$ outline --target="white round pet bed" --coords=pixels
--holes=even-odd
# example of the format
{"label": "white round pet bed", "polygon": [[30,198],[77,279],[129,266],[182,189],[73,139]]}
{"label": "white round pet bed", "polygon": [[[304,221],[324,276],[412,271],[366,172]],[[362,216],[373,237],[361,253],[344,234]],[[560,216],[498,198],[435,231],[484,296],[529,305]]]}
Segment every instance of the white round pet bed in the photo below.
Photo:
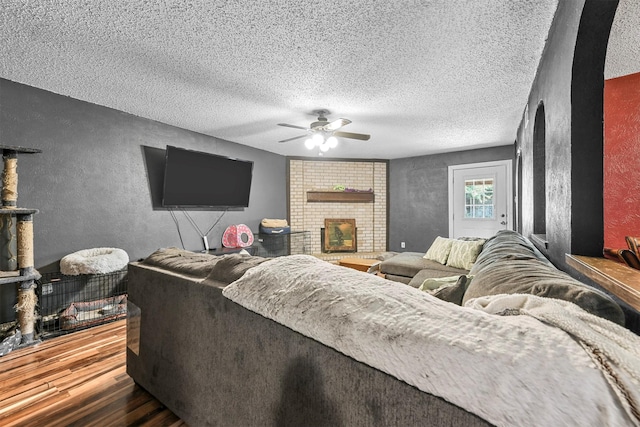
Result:
{"label": "white round pet bed", "polygon": [[129,259],[128,255],[124,250],[117,248],[108,248],[96,248],[81,250],[67,255],[60,260],[60,271],[65,275],[96,274],[104,274],[120,270],[127,266]]}

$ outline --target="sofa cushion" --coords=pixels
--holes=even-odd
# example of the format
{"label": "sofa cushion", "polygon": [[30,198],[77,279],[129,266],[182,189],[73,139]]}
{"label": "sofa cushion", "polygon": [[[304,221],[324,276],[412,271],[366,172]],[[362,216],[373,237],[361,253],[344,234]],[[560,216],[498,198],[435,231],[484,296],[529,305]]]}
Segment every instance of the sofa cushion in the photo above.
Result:
{"label": "sofa cushion", "polygon": [[530,259],[538,259],[553,268],[553,264],[549,261],[533,246],[529,240],[515,231],[507,230],[502,230],[485,242],[482,251],[478,256],[473,266],[470,270],[470,274],[474,275],[483,269],[492,265],[493,262],[502,259],[519,259],[523,260]]}
{"label": "sofa cushion", "polygon": [[471,269],[482,249],[485,242],[484,240],[471,240],[467,241],[459,240],[454,240],[452,243],[451,250],[446,265],[451,267],[469,270]]}
{"label": "sofa cushion", "polygon": [[467,274],[469,272],[467,270],[459,269],[437,270],[431,269],[422,269],[407,283],[411,286],[415,288],[419,288],[426,280],[451,277],[455,277],[456,279],[461,275]]}
{"label": "sofa cushion", "polygon": [[420,270],[427,269],[439,271],[450,272],[448,275],[453,275],[457,273],[463,274],[467,273],[466,269],[461,273],[460,270],[449,266],[443,265],[435,261],[429,260],[423,258],[424,253],[412,252],[404,252],[384,261],[380,265],[380,270],[382,273],[399,276],[414,277]]}
{"label": "sofa cushion", "polygon": [[446,264],[448,258],[450,253],[453,242],[453,240],[439,236],[437,236],[423,258],[435,261],[441,264]]}
{"label": "sofa cushion", "polygon": [[428,292],[437,298],[458,305],[462,305],[462,301],[465,293],[472,280],[471,276],[460,275],[455,282],[445,284]]}
{"label": "sofa cushion", "polygon": [[229,284],[243,276],[247,270],[268,260],[268,258],[247,255],[235,254],[229,254],[220,256],[218,261],[213,267],[206,279]]}
{"label": "sofa cushion", "polygon": [[488,295],[507,294],[530,294],[545,297],[560,299],[574,303],[589,313],[608,319],[624,326],[624,315],[621,309],[612,299],[602,292],[574,279],[570,276],[541,260],[533,258],[524,259],[512,257],[494,260],[489,267],[480,269],[472,269],[475,274],[473,280],[464,295],[463,304],[471,299]]}
{"label": "sofa cushion", "polygon": [[196,253],[173,247],[169,248],[162,248],[157,250],[147,257],[143,262],[148,265],[152,265],[158,267],[194,278],[199,279],[205,278],[210,272],[215,264],[222,258],[203,253]]}
{"label": "sofa cushion", "polygon": [[384,278],[391,281],[401,283],[406,285],[410,284],[410,283],[413,278],[405,276],[401,276],[390,274],[384,274]]}

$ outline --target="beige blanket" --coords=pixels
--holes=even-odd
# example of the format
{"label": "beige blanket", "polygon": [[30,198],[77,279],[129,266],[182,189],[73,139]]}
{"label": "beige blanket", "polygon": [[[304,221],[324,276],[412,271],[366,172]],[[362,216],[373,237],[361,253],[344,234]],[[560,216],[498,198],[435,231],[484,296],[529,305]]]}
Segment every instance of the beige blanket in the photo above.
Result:
{"label": "beige blanket", "polygon": [[640,340],[637,335],[611,322],[586,312],[576,305],[565,301],[521,294],[507,295],[499,295],[477,298],[469,301],[465,306],[500,315],[527,315],[547,324],[561,329],[578,341],[602,372],[635,425],[640,425]]}
{"label": "beige blanket", "polygon": [[[224,295],[245,307],[429,393],[439,396],[497,425],[509,426],[594,425],[629,425],[634,423],[602,372],[578,341],[564,331],[529,316],[497,316],[478,310],[446,303],[416,289],[364,273],[327,263],[306,255],[295,255],[271,260],[251,269],[240,279],[225,288]],[[626,384],[635,384],[633,378],[621,371]],[[620,332],[624,329],[611,324],[612,330]]]}

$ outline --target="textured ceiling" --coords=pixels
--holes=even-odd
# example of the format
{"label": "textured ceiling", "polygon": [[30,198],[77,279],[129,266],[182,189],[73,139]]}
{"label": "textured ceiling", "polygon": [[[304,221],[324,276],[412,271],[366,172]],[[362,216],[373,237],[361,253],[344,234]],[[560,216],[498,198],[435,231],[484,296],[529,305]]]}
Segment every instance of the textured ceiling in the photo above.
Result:
{"label": "textured ceiling", "polygon": [[244,1],[200,0],[39,1],[3,0],[0,5],[0,77],[194,131],[285,155],[314,155],[303,147],[303,139],[281,144],[276,141],[300,135],[300,130],[276,126],[282,122],[306,126],[316,118],[310,112],[321,107],[330,110],[329,120],[344,117],[353,121],[343,131],[372,134],[370,141],[344,140],[326,155],[340,157],[395,158],[513,143],[558,0],[453,0],[391,1],[363,0],[314,2],[295,0]]}
{"label": "textured ceiling", "polygon": [[636,0],[620,0],[610,33],[605,64],[605,78],[609,79],[635,73],[640,72],[640,1]]}

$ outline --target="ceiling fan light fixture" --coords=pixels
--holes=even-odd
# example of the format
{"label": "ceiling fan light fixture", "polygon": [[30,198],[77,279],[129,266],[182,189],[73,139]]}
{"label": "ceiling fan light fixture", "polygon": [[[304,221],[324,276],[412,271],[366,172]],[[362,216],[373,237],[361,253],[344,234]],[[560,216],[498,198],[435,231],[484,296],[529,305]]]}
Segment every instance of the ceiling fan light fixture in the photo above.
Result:
{"label": "ceiling fan light fixture", "polygon": [[321,146],[324,142],[324,137],[319,133],[315,133],[312,137],[313,143],[314,141],[315,146]]}
{"label": "ceiling fan light fixture", "polygon": [[344,138],[365,141],[370,140],[370,135],[350,132],[345,132],[339,129],[351,123],[351,120],[342,118],[329,122],[327,118],[329,110],[315,110],[314,114],[318,114],[317,121],[313,122],[307,127],[284,123],[278,123],[278,126],[282,126],[297,129],[305,130],[306,134],[300,135],[282,140],[277,142],[284,143],[291,141],[304,139],[304,144],[307,149],[311,150],[317,147],[320,155],[338,146],[338,138]]}
{"label": "ceiling fan light fixture", "polygon": [[336,148],[338,144],[338,141],[336,137],[334,136],[329,136],[331,137],[327,138],[326,143],[327,144],[329,148]]}

